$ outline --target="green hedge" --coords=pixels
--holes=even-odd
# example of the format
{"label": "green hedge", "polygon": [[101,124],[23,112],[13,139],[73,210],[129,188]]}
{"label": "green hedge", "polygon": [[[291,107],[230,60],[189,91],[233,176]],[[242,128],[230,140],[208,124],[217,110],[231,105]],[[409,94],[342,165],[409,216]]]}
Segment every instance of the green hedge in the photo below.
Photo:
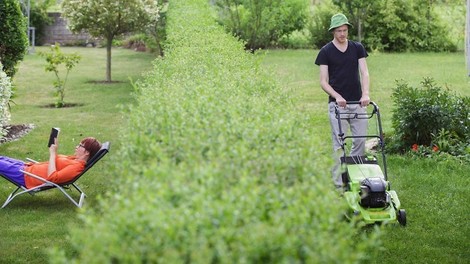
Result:
{"label": "green hedge", "polygon": [[[333,190],[329,169],[331,165],[330,154],[316,151],[316,147],[323,143],[312,132],[312,118],[298,111],[287,94],[273,81],[274,77],[264,72],[253,55],[244,51],[243,44],[224,32],[210,16],[212,12],[206,0],[174,0],[169,7],[165,58],[157,60],[154,68],[137,87],[139,104],[131,107],[129,113],[129,125],[122,132],[123,148],[111,152],[115,165],[105,178],[113,180],[113,190],[102,200],[99,211],[84,213],[84,226],[71,231],[71,240],[77,251],[76,260],[81,263],[266,263],[274,262],[339,263],[357,263],[371,256],[370,252],[378,246],[376,232],[358,233],[358,224],[342,220],[345,202]],[[51,255],[56,262],[65,262],[63,253],[57,252]]]}

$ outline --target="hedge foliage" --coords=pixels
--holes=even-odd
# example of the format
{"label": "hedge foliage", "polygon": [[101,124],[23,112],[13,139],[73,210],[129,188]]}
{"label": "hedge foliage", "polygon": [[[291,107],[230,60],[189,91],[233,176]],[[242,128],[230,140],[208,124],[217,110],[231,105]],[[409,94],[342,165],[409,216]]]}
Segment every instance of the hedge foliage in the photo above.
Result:
{"label": "hedge foliage", "polygon": [[[169,7],[165,58],[156,60],[154,69],[136,86],[138,104],[129,108],[129,124],[122,132],[123,148],[110,151],[114,165],[102,180],[112,182],[112,190],[102,199],[98,211],[83,213],[84,227],[72,229],[71,238],[77,253],[73,260],[82,263],[356,263],[366,260],[378,245],[378,232],[359,232],[357,223],[341,220],[346,205],[333,189],[330,174],[330,153],[321,153],[315,149],[323,142],[310,130],[312,119],[296,109],[292,101],[270,74],[264,72],[253,55],[244,51],[244,46],[215,22],[211,16],[211,10],[206,0],[173,0]],[[52,262],[69,262],[61,251],[53,251]]]}

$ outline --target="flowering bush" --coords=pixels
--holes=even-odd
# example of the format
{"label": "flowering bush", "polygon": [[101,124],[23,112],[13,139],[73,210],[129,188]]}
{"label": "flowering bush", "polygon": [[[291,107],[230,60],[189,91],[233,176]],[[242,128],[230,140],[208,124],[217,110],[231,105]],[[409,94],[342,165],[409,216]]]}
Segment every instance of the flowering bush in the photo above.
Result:
{"label": "flowering bush", "polygon": [[11,82],[10,78],[3,70],[3,66],[0,61],[0,139],[4,137],[8,131],[6,127],[9,123],[10,120],[9,103],[11,95]]}
{"label": "flowering bush", "polygon": [[415,143],[411,147],[411,152],[419,156],[431,157],[431,156],[439,154],[439,147],[435,145],[431,146],[432,147],[428,146],[419,145]]}
{"label": "flowering bush", "polygon": [[389,151],[402,153],[410,150],[410,145],[413,152],[419,152],[420,148],[426,147],[431,153],[435,150],[448,153],[454,156],[470,155],[469,149],[470,143],[470,97],[460,97],[452,93],[437,86],[431,78],[425,78],[422,83],[422,87],[418,88],[411,87],[406,83],[402,82],[398,82],[398,86],[394,89],[392,96],[395,105],[392,118],[392,124],[395,131],[388,146]]}

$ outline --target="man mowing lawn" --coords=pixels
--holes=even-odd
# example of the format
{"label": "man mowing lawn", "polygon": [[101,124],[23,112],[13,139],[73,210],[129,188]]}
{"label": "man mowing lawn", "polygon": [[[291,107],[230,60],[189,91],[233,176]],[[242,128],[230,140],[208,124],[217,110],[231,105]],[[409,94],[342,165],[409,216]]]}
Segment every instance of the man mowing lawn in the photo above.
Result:
{"label": "man mowing lawn", "polygon": [[[333,33],[333,40],[321,48],[314,63],[320,66],[320,84],[322,88],[329,96],[329,116],[332,134],[333,147],[335,162],[332,172],[334,184],[337,189],[342,189],[343,185],[340,172],[341,142],[338,136],[340,132],[338,126],[338,121],[335,114],[335,107],[336,103],[345,113],[365,113],[365,107],[370,103],[369,92],[369,76],[366,58],[368,55],[362,44],[354,41],[348,40],[348,29],[352,26],[345,15],[341,14],[337,14],[331,17],[331,23],[328,31]],[[354,118],[347,121],[342,121],[342,126],[346,132],[349,124],[352,135],[365,135],[367,128],[367,120]],[[359,156],[364,155],[365,149],[365,138],[354,138],[350,156]],[[357,104],[349,104],[346,102],[360,102]]]}

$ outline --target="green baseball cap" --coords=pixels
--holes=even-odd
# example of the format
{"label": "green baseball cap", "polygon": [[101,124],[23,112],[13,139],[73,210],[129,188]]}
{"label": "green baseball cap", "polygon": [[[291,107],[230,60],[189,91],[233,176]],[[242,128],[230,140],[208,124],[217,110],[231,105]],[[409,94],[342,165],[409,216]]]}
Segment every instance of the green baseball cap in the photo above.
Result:
{"label": "green baseball cap", "polygon": [[351,27],[353,26],[348,22],[348,21],[347,17],[343,14],[339,13],[334,15],[331,17],[331,22],[328,31],[330,31],[334,29],[343,25],[347,25]]}

